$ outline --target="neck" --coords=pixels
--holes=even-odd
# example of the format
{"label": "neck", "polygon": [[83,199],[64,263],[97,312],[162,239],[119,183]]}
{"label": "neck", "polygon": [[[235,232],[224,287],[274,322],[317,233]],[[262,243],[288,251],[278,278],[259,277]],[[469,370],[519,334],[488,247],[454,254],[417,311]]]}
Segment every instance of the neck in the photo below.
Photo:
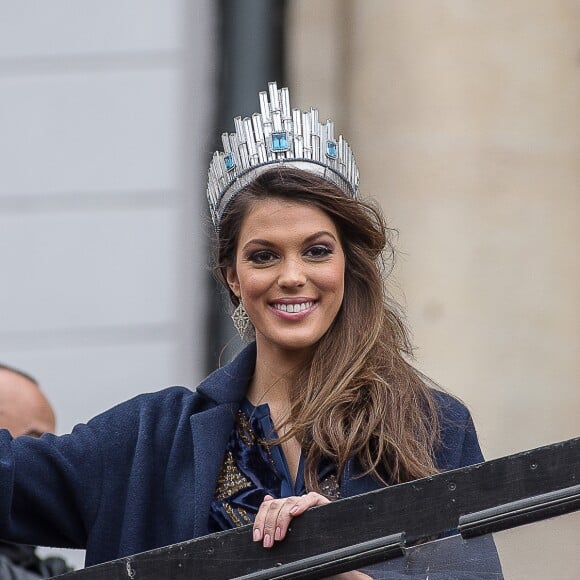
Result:
{"label": "neck", "polygon": [[308,353],[301,351],[284,351],[262,347],[258,340],[255,372],[247,396],[254,405],[266,403],[279,409],[289,409],[291,392],[297,373],[301,370],[307,359]]}

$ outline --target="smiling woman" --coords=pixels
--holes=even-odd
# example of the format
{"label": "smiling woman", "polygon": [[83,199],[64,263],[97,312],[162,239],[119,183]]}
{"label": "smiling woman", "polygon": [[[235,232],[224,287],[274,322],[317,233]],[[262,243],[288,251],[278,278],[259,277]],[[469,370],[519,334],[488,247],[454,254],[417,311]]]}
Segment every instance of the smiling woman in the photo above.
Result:
{"label": "smiling woman", "polygon": [[[387,299],[384,282],[394,251],[381,210],[317,172],[282,162],[259,170],[254,179],[231,195],[216,224],[216,276],[227,289],[238,316],[247,317],[256,344],[241,354],[240,359],[250,358],[253,371],[229,437],[210,512],[209,531],[218,531],[253,522],[253,539],[268,548],[285,538],[291,521],[310,507],[323,505],[335,499],[434,474],[440,470],[466,465],[483,460],[468,412],[458,401],[432,388],[408,362],[412,349],[397,307]],[[350,577],[364,577],[360,571]]]}
{"label": "smiling woman", "polygon": [[[231,297],[236,327],[250,343],[232,362],[213,373],[195,389],[174,388],[137,397],[75,428],[70,436],[14,439],[0,430],[0,535],[15,541],[87,548],[87,563],[92,564],[251,523],[253,540],[268,548],[285,538],[290,521],[311,507],[483,460],[468,410],[454,398],[434,388],[409,362],[412,347],[397,307],[387,297],[383,284],[393,250],[381,210],[359,198],[357,166],[344,138],[335,139],[332,122],[319,123],[316,109],[304,113],[290,109],[288,90],[269,83],[269,93],[260,93],[260,111],[250,119],[235,119],[236,133],[223,136],[224,150],[213,155],[207,192],[215,230],[215,273]],[[354,571],[343,578],[364,576]]]}
{"label": "smiling woman", "polygon": [[[269,547],[275,539],[283,539],[290,519],[305,508],[325,502],[324,498],[351,495],[350,487],[359,491],[437,473],[436,456],[440,433],[437,397],[446,405],[453,401],[434,392],[404,358],[411,351],[405,328],[393,305],[389,305],[383,288],[384,252],[387,247],[392,255],[384,219],[377,208],[343,192],[338,186],[307,170],[280,164],[261,173],[231,199],[220,220],[216,275],[227,288],[239,314],[241,308],[255,329],[255,368],[245,397],[251,406],[243,420],[251,423],[258,407],[267,408],[267,428],[256,426],[271,453],[278,443],[287,464],[285,494],[257,483],[255,498],[291,497],[283,503],[267,499],[265,503],[241,506],[235,496],[222,497],[220,511],[243,509],[244,523],[256,517],[255,537]],[[230,439],[231,454],[221,476],[239,459],[239,421]],[[224,517],[213,529],[226,528]],[[477,448],[473,448],[473,460],[480,459]]]}

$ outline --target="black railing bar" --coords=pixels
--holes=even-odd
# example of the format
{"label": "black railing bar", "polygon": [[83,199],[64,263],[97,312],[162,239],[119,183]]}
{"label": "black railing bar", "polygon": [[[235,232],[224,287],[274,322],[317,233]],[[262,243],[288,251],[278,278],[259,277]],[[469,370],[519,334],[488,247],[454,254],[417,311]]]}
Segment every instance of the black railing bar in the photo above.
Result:
{"label": "black railing bar", "polygon": [[391,558],[402,556],[404,552],[404,533],[398,533],[364,542],[285,564],[237,577],[236,580],[314,580],[326,576],[352,570],[358,567],[366,566],[387,560]]}
{"label": "black railing bar", "polygon": [[[345,549],[353,540],[361,543],[405,531],[407,543],[435,536],[457,528],[460,517],[539,495],[564,489],[580,482],[580,437],[468,467],[334,502],[326,506],[310,510],[294,522],[292,533],[273,550],[265,550],[248,540],[251,535],[251,526],[227,531],[140,553],[131,557],[133,566],[143,580],[189,578],[193,569],[196,578],[227,579],[265,569],[272,569],[280,562],[288,564],[300,559],[318,556],[321,552]],[[121,580],[127,578],[125,571],[126,557],[63,576],[87,580]],[[167,574],[158,561],[167,558]],[[235,555],[243,555],[242,561]]]}
{"label": "black railing bar", "polygon": [[580,484],[558,490],[507,503],[459,517],[458,529],[463,537],[467,538],[495,532],[570,512],[580,510]]}

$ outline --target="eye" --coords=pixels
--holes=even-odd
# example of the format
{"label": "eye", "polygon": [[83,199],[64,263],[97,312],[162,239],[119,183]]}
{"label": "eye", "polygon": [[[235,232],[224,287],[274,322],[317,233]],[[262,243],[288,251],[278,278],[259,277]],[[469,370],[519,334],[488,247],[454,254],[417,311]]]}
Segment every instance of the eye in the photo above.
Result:
{"label": "eye", "polygon": [[332,249],[325,245],[319,244],[309,248],[305,253],[307,257],[320,260],[328,257],[333,253]]}
{"label": "eye", "polygon": [[250,254],[248,257],[249,261],[259,265],[266,265],[276,260],[278,256],[273,252],[269,250],[260,250]]}

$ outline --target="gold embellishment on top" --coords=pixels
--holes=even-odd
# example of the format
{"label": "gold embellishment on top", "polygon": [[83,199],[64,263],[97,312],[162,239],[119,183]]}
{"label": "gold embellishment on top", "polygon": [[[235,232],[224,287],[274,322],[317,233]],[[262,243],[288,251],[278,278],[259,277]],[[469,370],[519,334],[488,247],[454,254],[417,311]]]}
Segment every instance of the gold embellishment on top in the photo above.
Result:
{"label": "gold embellishment on top", "polygon": [[249,524],[254,522],[249,516],[247,512],[244,508],[234,508],[231,504],[227,502],[223,502],[222,505],[224,509],[236,527],[240,527]]}
{"label": "gold embellishment on top", "polygon": [[220,501],[233,495],[244,489],[250,488],[253,484],[241,473],[236,464],[233,455],[231,451],[227,451],[217,482],[215,497],[216,500]]}
{"label": "gold embellishment on top", "polygon": [[238,434],[244,443],[248,446],[252,446],[256,442],[256,437],[251,427],[250,420],[244,412],[240,410],[237,416],[236,426]]}
{"label": "gold embellishment on top", "polygon": [[329,499],[333,501],[341,498],[340,489],[336,476],[337,475],[332,474],[320,482],[320,487],[321,493]]}

